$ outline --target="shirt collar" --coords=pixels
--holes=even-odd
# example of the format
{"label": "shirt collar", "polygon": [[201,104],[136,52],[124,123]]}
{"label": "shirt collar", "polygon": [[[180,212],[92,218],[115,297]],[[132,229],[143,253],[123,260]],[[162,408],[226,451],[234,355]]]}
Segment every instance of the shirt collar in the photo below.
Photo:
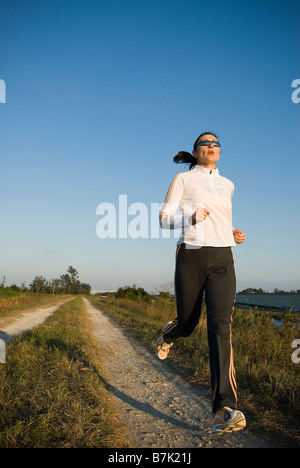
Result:
{"label": "shirt collar", "polygon": [[194,168],[195,171],[205,174],[217,175],[219,174],[219,170],[217,168],[211,169],[207,168],[197,165]]}

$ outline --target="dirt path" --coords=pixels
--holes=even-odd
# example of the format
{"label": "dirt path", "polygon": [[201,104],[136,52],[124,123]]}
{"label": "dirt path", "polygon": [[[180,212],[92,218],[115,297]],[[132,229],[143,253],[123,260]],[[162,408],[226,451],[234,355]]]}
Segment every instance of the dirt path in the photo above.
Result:
{"label": "dirt path", "polygon": [[0,331],[0,339],[7,343],[17,336],[35,327],[40,325],[52,314],[63,304],[73,299],[68,299],[64,301],[49,307],[40,307],[34,311],[28,312],[24,312],[21,316],[11,323],[7,325],[1,326]]}
{"label": "dirt path", "polygon": [[[151,353],[132,338],[128,338],[123,330],[115,326],[106,316],[84,299],[85,304],[93,325],[95,335],[106,351],[102,358],[107,377],[106,388],[112,394],[121,416],[128,428],[127,436],[135,448],[225,448],[271,448],[275,446],[271,441],[259,438],[245,430],[240,432],[218,437],[211,435],[211,426],[212,418],[210,406],[210,397],[203,388],[195,389],[169,367],[167,361],[160,361]],[[32,312],[25,314],[6,326],[2,326],[0,330],[0,339],[7,343],[20,334],[40,325],[63,304],[71,299],[46,308],[39,308]]]}
{"label": "dirt path", "polygon": [[103,364],[107,374],[107,388],[113,396],[122,418],[126,422],[128,429],[128,437],[136,448],[219,448],[223,447],[234,448],[263,448],[274,447],[270,441],[261,439],[251,434],[246,430],[221,436],[212,436],[211,431],[212,416],[210,402],[210,397],[205,390],[195,389],[187,383],[168,366],[167,361],[159,361],[154,354],[149,352],[136,341],[126,336],[122,329],[118,328],[103,314],[86,300],[84,300],[94,328],[95,335],[106,351],[103,357]]}

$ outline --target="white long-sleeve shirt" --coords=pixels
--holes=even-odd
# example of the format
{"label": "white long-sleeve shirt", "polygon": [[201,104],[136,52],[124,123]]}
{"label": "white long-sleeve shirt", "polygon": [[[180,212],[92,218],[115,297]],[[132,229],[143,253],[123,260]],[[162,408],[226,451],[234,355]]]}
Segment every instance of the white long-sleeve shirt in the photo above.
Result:
{"label": "white long-sleeve shirt", "polygon": [[[198,246],[212,246],[216,247],[235,246],[232,223],[232,205],[231,200],[234,190],[234,184],[228,179],[219,175],[218,169],[208,169],[201,166],[197,165],[192,170],[180,173],[173,179],[166,196],[160,215],[160,224],[163,229],[174,229],[181,228],[181,234],[178,244],[183,243]],[[204,221],[192,225],[191,217],[199,206],[208,209],[210,213]]]}

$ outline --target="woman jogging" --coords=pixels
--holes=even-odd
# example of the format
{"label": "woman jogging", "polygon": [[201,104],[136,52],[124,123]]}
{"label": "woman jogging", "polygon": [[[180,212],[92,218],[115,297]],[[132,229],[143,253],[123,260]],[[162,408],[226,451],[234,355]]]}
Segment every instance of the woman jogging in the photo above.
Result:
{"label": "woman jogging", "polygon": [[231,203],[234,187],[232,182],[219,174],[216,164],[220,158],[220,144],[216,135],[210,132],[200,134],[194,144],[193,154],[181,151],[174,158],[175,163],[190,163],[190,170],[177,175],[172,182],[166,196],[160,216],[161,227],[167,229],[181,228],[181,234],[176,253],[175,288],[177,312],[177,318],[166,325],[156,345],[157,356],[162,360],[166,358],[176,338],[190,336],[199,322],[203,296],[205,294],[211,377],[213,422],[212,433],[223,433],[243,429],[246,424],[245,415],[236,409],[237,395],[231,338],[231,320],[236,292],[236,280],[232,247],[245,241],[245,235],[240,229],[233,229]]}

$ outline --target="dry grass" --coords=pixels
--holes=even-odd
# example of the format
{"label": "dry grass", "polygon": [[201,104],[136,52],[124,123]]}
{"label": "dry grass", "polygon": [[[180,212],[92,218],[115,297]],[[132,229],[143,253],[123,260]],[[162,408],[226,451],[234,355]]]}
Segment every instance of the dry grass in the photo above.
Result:
{"label": "dry grass", "polygon": [[6,353],[7,363],[0,366],[0,448],[96,448],[131,447],[124,434],[124,428],[118,420],[116,412],[104,384],[105,378],[101,365],[101,350],[98,343],[93,337],[92,330],[81,297],[65,304],[41,326],[16,339],[7,346]]}
{"label": "dry grass", "polygon": [[[103,447],[110,448],[131,447],[125,436],[125,428],[120,422],[105,387],[106,377],[101,365],[101,348],[95,339],[81,297],[64,305],[41,326],[11,342],[6,349],[7,364],[0,364],[0,447],[59,447]],[[233,340],[235,360],[239,389],[239,406],[246,414],[250,430],[269,432],[284,439],[287,446],[299,447],[300,397],[300,365],[292,362],[292,341],[299,338],[299,328],[292,325],[295,316],[285,315],[285,325],[279,329],[275,328],[268,312],[235,310],[233,325]],[[150,303],[138,302],[122,299],[107,299],[92,298],[93,303],[118,321],[147,345],[153,347],[165,323],[176,316],[174,303],[163,300]],[[210,376],[208,354],[205,307],[200,322],[192,337],[178,340],[172,349],[169,362],[186,370],[188,378],[195,384],[209,385]],[[21,310],[49,304],[52,299],[61,302],[62,296],[52,298],[48,295],[29,295],[16,302],[5,302],[4,310]]]}
{"label": "dry grass", "polygon": [[0,294],[0,324],[2,324],[5,318],[5,324],[21,315],[24,311],[29,312],[39,307],[45,307],[57,304],[70,296],[64,295],[36,294],[30,293],[15,293],[14,295],[8,296]]}
{"label": "dry grass", "polygon": [[[239,407],[247,413],[248,426],[250,430],[262,430],[284,438],[287,444],[291,446],[300,446],[299,426],[300,422],[300,364],[293,363],[291,358],[293,350],[292,341],[300,337],[300,329],[292,324],[294,320],[300,321],[300,317],[285,313],[284,317],[285,323],[280,329],[276,328],[272,322],[271,314],[267,312],[235,309],[232,328],[235,367],[237,375],[239,398]],[[130,301],[125,299],[99,298],[93,298],[94,305],[99,307],[127,327],[129,331],[136,334],[147,345],[153,347],[165,323],[176,316],[175,304],[162,301],[147,303]],[[209,354],[208,350],[205,306],[203,312],[198,326],[192,335],[187,339],[179,339],[173,347],[170,356],[170,361],[187,369],[192,382],[210,386]]]}

